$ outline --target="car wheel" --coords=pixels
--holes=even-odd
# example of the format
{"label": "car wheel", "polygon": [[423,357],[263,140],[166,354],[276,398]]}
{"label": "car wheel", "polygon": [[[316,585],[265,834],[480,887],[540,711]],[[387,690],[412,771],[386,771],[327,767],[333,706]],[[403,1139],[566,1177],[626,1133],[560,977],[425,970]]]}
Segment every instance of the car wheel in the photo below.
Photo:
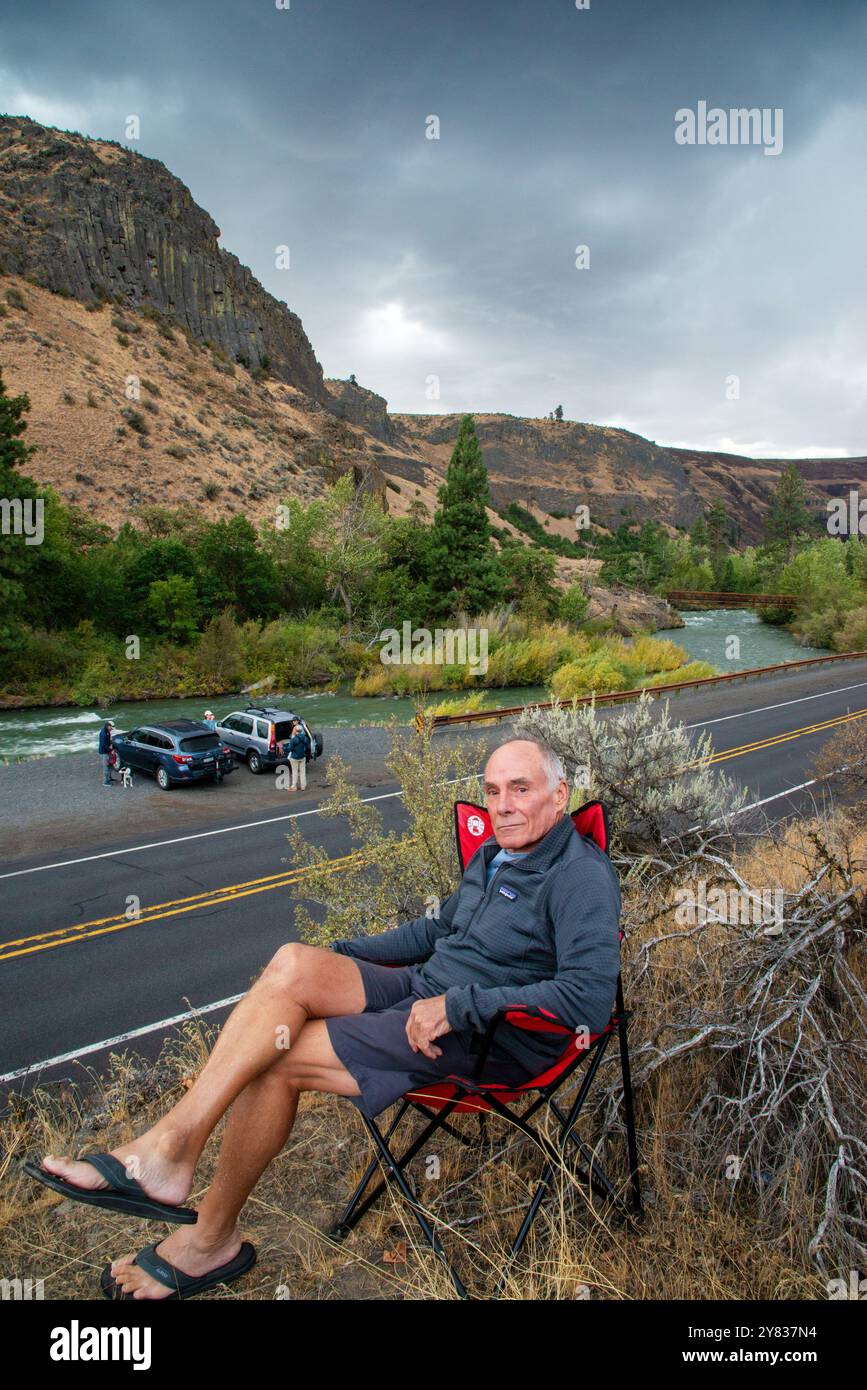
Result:
{"label": "car wheel", "polygon": [[167,770],[162,765],[157,769],[156,776],[156,780],[159,787],[163,790],[169,790],[171,786],[171,782]]}
{"label": "car wheel", "polygon": [[247,756],[247,763],[251,773],[258,774],[262,771],[262,761],[259,753],[255,751],[250,751]]}

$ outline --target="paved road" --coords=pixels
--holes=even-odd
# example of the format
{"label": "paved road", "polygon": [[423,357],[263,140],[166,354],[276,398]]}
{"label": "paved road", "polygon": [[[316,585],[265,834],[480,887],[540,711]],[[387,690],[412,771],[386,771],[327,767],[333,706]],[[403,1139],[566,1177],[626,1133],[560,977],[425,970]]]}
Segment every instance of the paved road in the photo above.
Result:
{"label": "paved road", "polygon": [[[242,767],[221,787],[194,787],[166,794],[140,779],[133,791],[94,789],[95,760],[74,756],[0,769],[0,804],[4,805],[0,881],[0,1080],[21,1088],[38,1079],[81,1078],[81,1063],[99,1068],[113,1039],[130,1037],[135,1049],[153,1056],[171,1025],[153,1026],[239,995],[279,945],[294,938],[293,903],[303,899],[303,882],[294,882],[285,834],[292,820],[335,859],[352,848],[344,825],[318,815],[323,771],[317,768],[307,794],[277,791],[272,777],[253,778]],[[804,812],[819,788],[791,789],[812,778],[811,760],[846,715],[867,710],[867,661],[847,662],[680,695],[671,703],[674,715],[699,731],[709,728],[724,769],[776,814]],[[379,728],[340,733],[332,747],[350,763],[361,796],[375,798],[387,827],[404,822],[402,800],[382,761],[389,735]],[[467,738],[479,749],[479,764],[507,730],[502,726],[468,734],[438,733],[437,738]],[[125,916],[133,895],[142,906],[139,920]],[[232,1005],[228,1002],[207,1015],[217,1023]]]}

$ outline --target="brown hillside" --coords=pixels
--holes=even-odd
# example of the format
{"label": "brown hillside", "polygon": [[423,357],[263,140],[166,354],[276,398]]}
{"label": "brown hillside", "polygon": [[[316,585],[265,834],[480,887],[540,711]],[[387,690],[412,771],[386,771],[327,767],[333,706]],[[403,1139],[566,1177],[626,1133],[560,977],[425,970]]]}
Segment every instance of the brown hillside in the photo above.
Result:
{"label": "brown hillside", "polygon": [[[651,516],[670,527],[689,526],[718,495],[722,496],[745,541],[761,539],[765,512],[787,460],[757,460],[740,456],[662,447],[627,430],[566,421],[561,422],[481,413],[474,418],[488,470],[495,509],[517,500],[544,518],[557,511],[571,516],[577,504],[588,504],[592,524],[614,529],[627,519],[642,522]],[[444,470],[459,429],[459,415],[391,415],[395,445],[421,455],[439,471]],[[825,498],[848,492],[867,476],[867,459],[797,460],[817,510],[822,510]],[[548,528],[575,537],[574,526],[569,520],[553,518]],[[392,470],[402,476],[415,476],[396,467]]]}

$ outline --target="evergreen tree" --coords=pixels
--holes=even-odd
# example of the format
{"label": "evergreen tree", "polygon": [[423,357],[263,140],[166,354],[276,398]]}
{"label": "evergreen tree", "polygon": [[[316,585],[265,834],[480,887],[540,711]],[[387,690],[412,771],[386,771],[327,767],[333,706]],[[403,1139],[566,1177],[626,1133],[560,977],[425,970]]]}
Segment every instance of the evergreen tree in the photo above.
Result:
{"label": "evergreen tree", "polygon": [[468,414],[462,418],[457,441],[448,468],[445,482],[438,491],[439,506],[432,525],[430,578],[433,616],[447,619],[460,609],[472,616],[486,611],[502,597],[503,578],[491,537],[486,508],[490,503],[488,478],[472,416]]}
{"label": "evergreen tree", "polygon": [[708,546],[708,534],[704,514],[700,514],[694,523],[690,531],[690,538],[693,545],[697,548],[702,548]]}
{"label": "evergreen tree", "polygon": [[717,496],[706,515],[706,523],[707,541],[710,559],[716,582],[722,583],[720,576],[729,547],[730,522],[726,507],[721,497]]}
{"label": "evergreen tree", "polygon": [[806,505],[806,490],[804,479],[795,465],[791,462],[781,474],[766,522],[765,531],[768,544],[783,547],[787,564],[793,556],[798,535],[812,530],[812,521]]}
{"label": "evergreen tree", "polygon": [[27,614],[27,581],[39,567],[41,546],[28,546],[21,535],[15,534],[12,528],[14,519],[12,508],[27,501],[34,502],[40,495],[36,482],[17,471],[35,450],[24,444],[22,437],[27,427],[25,416],[31,407],[27,395],[12,397],[6,394],[0,371],[0,496],[9,510],[8,529],[5,523],[0,535],[0,650],[13,650],[20,640],[20,624]]}
{"label": "evergreen tree", "polygon": [[0,475],[5,485],[8,470],[22,467],[35,451],[34,447],[25,445],[22,437],[28,425],[24,417],[30,408],[29,397],[24,394],[14,397],[6,396],[1,369],[0,370]]}

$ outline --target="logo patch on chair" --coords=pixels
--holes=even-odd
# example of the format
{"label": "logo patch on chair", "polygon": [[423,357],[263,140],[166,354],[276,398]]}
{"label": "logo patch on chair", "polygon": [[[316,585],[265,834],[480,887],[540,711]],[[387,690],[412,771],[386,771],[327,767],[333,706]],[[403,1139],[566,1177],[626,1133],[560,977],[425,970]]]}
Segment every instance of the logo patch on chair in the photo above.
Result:
{"label": "logo patch on chair", "polygon": [[511,889],[503,886],[499,887],[499,893],[510,900],[515,900],[517,897],[517,893]]}
{"label": "logo patch on chair", "polygon": [[467,830],[473,835],[477,837],[485,834],[485,825],[481,817],[472,814],[466,821]]}

